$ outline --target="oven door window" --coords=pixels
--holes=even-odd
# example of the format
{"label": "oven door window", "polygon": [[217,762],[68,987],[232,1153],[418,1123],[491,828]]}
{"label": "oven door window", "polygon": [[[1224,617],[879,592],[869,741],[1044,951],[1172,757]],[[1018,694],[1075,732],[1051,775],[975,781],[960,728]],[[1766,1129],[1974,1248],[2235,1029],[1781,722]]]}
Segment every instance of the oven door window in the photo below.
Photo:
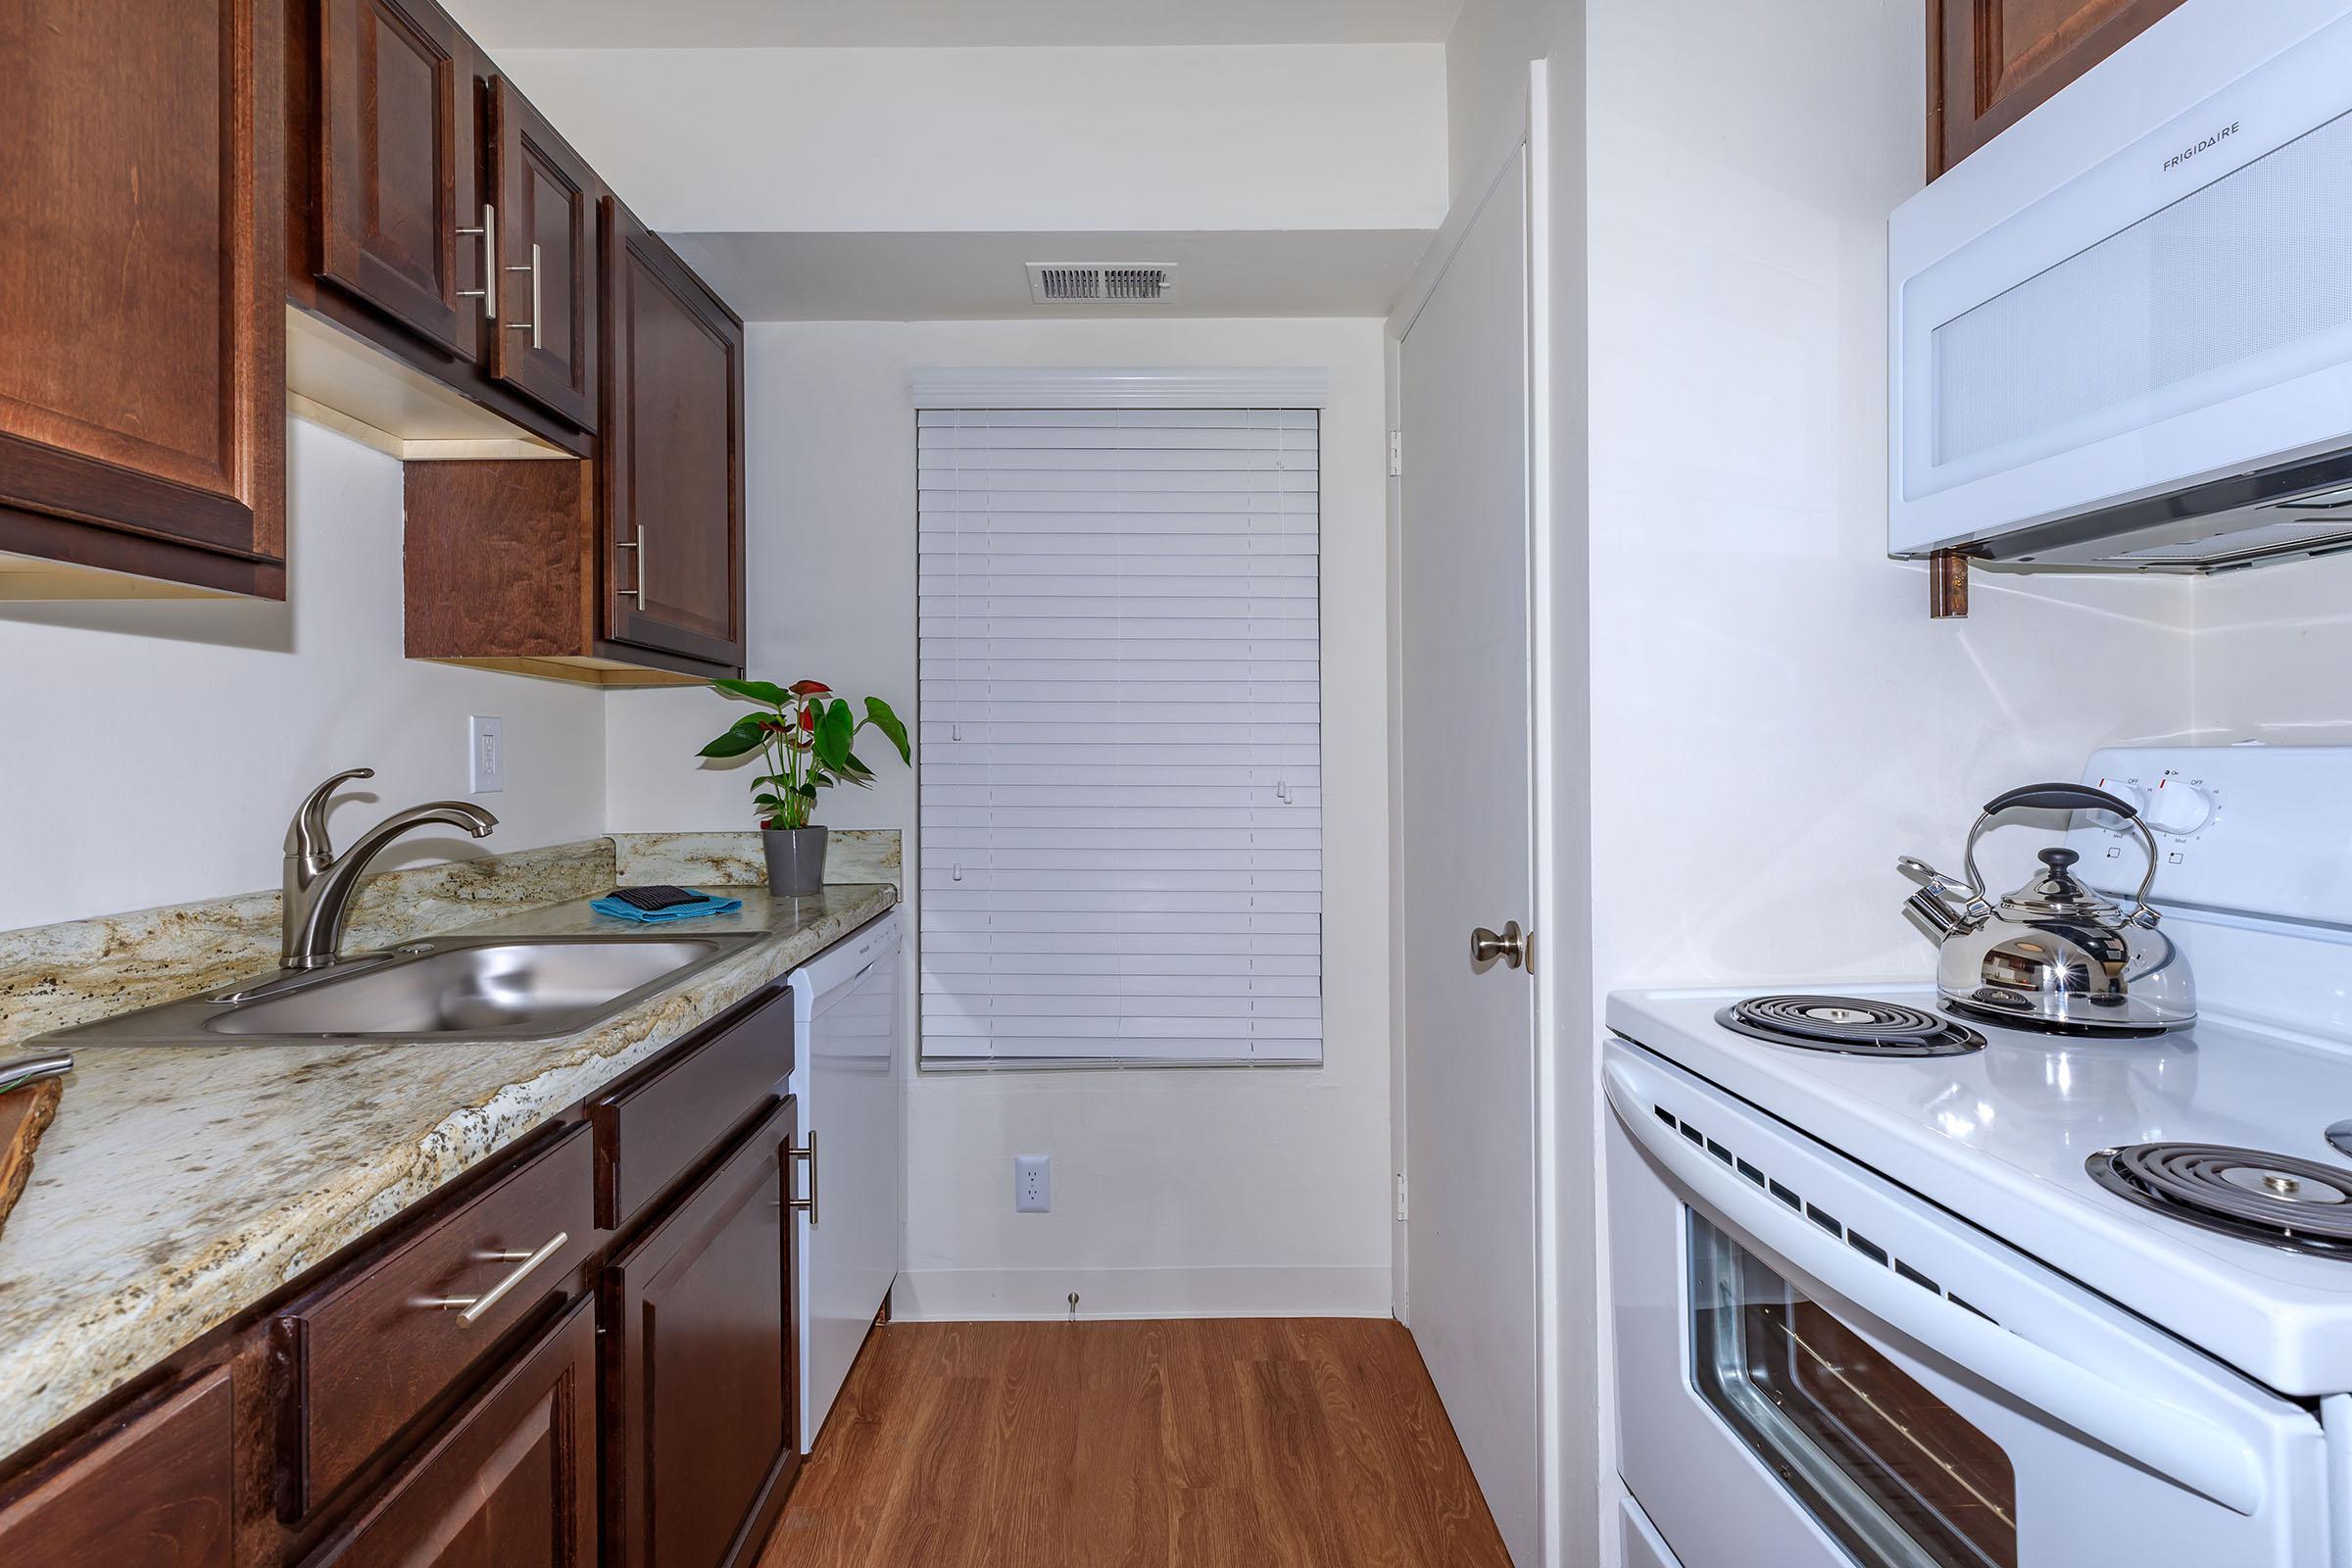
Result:
{"label": "oven door window", "polygon": [[2008,1457],[1993,1441],[1696,1212],[1690,1212],[1691,1382],[1695,1390],[1831,1536],[1868,1568],[2016,1568],[2015,1477]]}

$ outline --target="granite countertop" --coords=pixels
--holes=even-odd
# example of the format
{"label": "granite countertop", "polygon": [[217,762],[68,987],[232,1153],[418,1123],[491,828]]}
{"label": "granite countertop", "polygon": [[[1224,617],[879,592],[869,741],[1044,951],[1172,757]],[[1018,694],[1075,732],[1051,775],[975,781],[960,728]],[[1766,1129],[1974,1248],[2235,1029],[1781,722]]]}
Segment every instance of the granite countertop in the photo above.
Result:
{"label": "granite countertop", "polygon": [[[833,885],[815,897],[771,902],[762,888],[729,888],[745,902],[740,913],[690,923],[692,932],[752,931],[764,937],[601,1024],[565,1037],[530,1042],[201,1047],[84,1046],[24,1195],[0,1235],[0,1455],[9,1454],[548,1119],[894,905],[894,888]],[[453,929],[446,934],[551,935],[646,928],[597,914],[577,899]]]}

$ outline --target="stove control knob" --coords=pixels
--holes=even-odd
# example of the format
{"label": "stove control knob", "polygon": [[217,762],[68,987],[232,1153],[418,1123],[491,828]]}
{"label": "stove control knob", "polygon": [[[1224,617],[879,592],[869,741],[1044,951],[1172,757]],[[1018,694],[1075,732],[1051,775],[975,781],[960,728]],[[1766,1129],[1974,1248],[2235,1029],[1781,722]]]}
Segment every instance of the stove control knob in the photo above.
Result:
{"label": "stove control knob", "polygon": [[2206,826],[2215,813],[2215,802],[2204,789],[2177,775],[2166,775],[2148,795],[2142,813],[2149,826],[2158,832],[2177,837],[2188,837]]}
{"label": "stove control knob", "polygon": [[[2147,807],[2147,791],[2135,781],[2118,777],[2101,777],[2095,786],[2104,792],[2118,797],[2137,810],[2144,811]],[[2121,831],[2129,832],[2129,824],[2106,818],[2107,824]]]}

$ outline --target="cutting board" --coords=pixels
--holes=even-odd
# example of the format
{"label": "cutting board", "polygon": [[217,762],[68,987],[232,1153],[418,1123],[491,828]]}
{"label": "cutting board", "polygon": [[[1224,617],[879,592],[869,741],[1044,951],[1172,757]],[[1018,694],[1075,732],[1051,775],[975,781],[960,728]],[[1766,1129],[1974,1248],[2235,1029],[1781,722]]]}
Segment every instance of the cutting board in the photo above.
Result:
{"label": "cutting board", "polygon": [[63,1079],[50,1076],[0,1097],[0,1230],[4,1230],[9,1215],[29,1178],[35,1149],[54,1117],[62,1096]]}

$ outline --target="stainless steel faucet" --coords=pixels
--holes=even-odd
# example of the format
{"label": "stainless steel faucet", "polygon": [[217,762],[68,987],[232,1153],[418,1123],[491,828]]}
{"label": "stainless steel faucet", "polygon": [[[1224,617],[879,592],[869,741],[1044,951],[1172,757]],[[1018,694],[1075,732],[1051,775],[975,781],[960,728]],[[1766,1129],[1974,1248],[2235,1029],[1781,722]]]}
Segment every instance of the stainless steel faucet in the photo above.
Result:
{"label": "stainless steel faucet", "polygon": [[466,802],[434,802],[392,814],[368,832],[340,858],[333,853],[324,821],[330,796],[344,783],[374,776],[371,767],[338,773],[316,788],[297,809],[286,836],[282,906],[282,964],[289,969],[315,969],[337,961],[351,898],[367,865],[398,837],[417,827],[440,824],[462,828],[477,839],[487,836],[498,823],[495,815]]}

